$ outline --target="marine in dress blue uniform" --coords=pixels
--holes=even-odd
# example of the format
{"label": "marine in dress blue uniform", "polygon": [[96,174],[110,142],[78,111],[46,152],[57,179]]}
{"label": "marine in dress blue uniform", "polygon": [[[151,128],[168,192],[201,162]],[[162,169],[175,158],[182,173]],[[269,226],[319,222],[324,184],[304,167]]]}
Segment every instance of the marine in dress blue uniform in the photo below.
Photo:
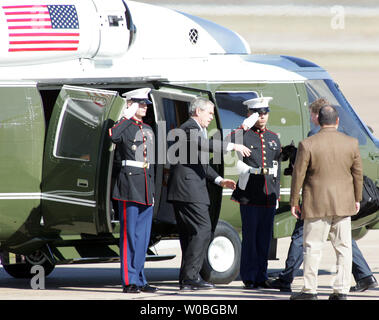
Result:
{"label": "marine in dress blue uniform", "polygon": [[151,127],[143,122],[137,108],[146,108],[146,104],[151,104],[148,95],[150,89],[144,88],[131,91],[126,94],[127,103],[129,108],[125,111],[124,115],[110,130],[111,141],[116,144],[118,159],[121,164],[113,189],[113,198],[118,201],[119,207],[120,229],[120,256],[123,291],[129,293],[137,293],[141,291],[152,292],[158,290],[148,284],[144,272],[144,266],[146,254],[150,238],[154,199],[154,172],[152,162],[154,139]]}
{"label": "marine in dress blue uniform", "polygon": [[251,149],[251,156],[242,158],[245,167],[249,169],[247,178],[243,183],[241,175],[231,199],[240,203],[240,208],[242,224],[242,243],[240,275],[246,289],[250,289],[260,287],[266,287],[267,273],[267,264],[270,245],[272,235],[273,221],[280,192],[280,159],[281,145],[277,134],[267,129],[262,123],[261,117],[267,116],[266,121],[267,121],[269,109],[268,102],[273,98],[267,97],[259,97],[242,102],[249,107],[249,114],[258,112],[259,117],[254,126],[248,130],[238,129],[232,133],[232,139],[239,134],[243,134],[243,144]]}

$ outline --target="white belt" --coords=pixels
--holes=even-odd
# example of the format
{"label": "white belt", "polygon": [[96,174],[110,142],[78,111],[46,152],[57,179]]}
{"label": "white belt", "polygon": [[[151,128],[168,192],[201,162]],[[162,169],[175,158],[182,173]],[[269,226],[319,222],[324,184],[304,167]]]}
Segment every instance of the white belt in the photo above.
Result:
{"label": "white belt", "polygon": [[245,190],[247,184],[249,179],[249,175],[251,174],[255,174],[272,175],[276,178],[278,173],[278,163],[277,161],[273,161],[273,167],[271,168],[260,168],[262,167],[257,168],[251,167],[247,165],[240,160],[238,160],[237,163],[237,170],[240,172],[238,185],[241,190]]}
{"label": "white belt", "polygon": [[150,164],[146,162],[130,160],[122,160],[122,166],[126,166],[142,168],[149,168]]}
{"label": "white belt", "polygon": [[260,168],[262,167],[257,168],[251,167],[249,171],[249,173],[254,174],[271,175],[275,175],[276,177],[277,172],[277,168]]}

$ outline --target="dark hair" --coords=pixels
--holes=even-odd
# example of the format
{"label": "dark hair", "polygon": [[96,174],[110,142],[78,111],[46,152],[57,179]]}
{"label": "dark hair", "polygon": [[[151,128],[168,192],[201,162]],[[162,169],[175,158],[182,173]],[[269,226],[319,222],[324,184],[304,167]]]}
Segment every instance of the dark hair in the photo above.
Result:
{"label": "dark hair", "polygon": [[331,105],[328,105],[323,107],[319,110],[318,117],[318,121],[320,125],[320,126],[327,125],[333,125],[337,123],[338,115],[338,113],[335,107]]}

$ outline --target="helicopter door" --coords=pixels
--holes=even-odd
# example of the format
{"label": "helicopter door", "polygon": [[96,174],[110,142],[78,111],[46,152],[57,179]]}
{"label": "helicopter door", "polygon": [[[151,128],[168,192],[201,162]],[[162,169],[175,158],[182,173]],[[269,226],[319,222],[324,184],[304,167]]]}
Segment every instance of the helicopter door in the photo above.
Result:
{"label": "helicopter door", "polygon": [[[167,156],[173,143],[172,139],[167,139],[171,130],[177,128],[189,118],[188,112],[190,103],[194,98],[201,96],[209,99],[209,93],[202,91],[185,88],[165,86],[157,90],[152,90],[151,92],[154,105],[154,110],[157,123],[156,134],[156,174],[155,178],[156,184],[156,188],[154,218],[160,222],[172,224],[176,224],[172,203],[167,202],[167,183],[170,165],[168,163]],[[218,201],[213,201],[210,209],[212,221],[217,224],[219,213],[219,206],[213,204],[221,202],[222,194],[221,188],[213,188],[210,184],[210,197]],[[214,119],[208,128],[208,133],[212,132],[212,129],[217,128],[219,122]],[[215,167],[215,170],[222,173],[221,167]],[[215,117],[217,117],[217,110],[215,110]]]}
{"label": "helicopter door", "polygon": [[107,135],[107,130],[110,125],[107,120],[111,109],[115,104],[118,109],[122,108],[124,100],[118,96],[117,92],[79,87],[64,86],[60,92],[54,107],[47,134],[45,148],[42,187],[42,207],[43,223],[47,227],[68,233],[95,234],[109,230],[108,216],[106,210],[108,167],[111,143]]}

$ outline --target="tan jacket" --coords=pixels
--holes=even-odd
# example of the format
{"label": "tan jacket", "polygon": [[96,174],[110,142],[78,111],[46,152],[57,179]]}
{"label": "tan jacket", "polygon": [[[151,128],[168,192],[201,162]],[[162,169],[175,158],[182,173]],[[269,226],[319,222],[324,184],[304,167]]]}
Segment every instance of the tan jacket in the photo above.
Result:
{"label": "tan jacket", "polygon": [[295,206],[299,204],[300,191],[302,187],[302,202],[301,219],[325,217],[326,216],[350,216],[356,214],[355,203],[361,201],[362,196],[363,178],[362,163],[357,140],[344,134],[339,132],[334,128],[327,127],[322,129],[316,134],[300,142],[298,149],[292,177],[290,202],[291,206]]}

